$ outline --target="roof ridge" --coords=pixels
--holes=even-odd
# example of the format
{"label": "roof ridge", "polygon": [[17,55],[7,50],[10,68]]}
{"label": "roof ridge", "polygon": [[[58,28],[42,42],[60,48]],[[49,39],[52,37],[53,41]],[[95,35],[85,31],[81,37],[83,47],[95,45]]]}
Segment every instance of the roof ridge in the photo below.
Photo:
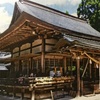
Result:
{"label": "roof ridge", "polygon": [[55,13],[64,17],[65,17],[79,21],[85,23],[86,23],[88,22],[82,19],[69,14],[67,14],[65,13],[50,7],[48,7],[44,5],[34,2],[30,0],[19,0],[19,2],[24,3],[35,4],[37,6],[39,7],[37,8],[42,7],[42,9],[43,9],[47,8],[49,12]]}

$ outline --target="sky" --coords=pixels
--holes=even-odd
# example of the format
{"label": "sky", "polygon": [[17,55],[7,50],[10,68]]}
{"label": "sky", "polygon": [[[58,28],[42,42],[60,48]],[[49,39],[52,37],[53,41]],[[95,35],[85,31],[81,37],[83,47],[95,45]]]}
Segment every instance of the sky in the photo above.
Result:
{"label": "sky", "polygon": [[[36,2],[40,4],[42,4],[55,9],[58,10],[59,10],[63,12],[64,12],[68,11],[69,13],[70,14],[74,16],[77,16],[77,10],[78,6],[81,1],[82,0],[32,0],[30,1]],[[12,18],[14,7],[15,2],[19,0],[1,0],[0,3],[0,33],[3,33],[9,26]]]}

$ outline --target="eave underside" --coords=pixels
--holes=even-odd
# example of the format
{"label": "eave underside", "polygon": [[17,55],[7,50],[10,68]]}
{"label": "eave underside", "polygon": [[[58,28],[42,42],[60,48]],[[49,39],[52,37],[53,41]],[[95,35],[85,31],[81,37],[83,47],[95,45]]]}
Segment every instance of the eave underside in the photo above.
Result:
{"label": "eave underside", "polygon": [[3,50],[7,48],[11,47],[17,43],[21,43],[19,42],[27,40],[29,39],[30,41],[30,38],[33,40],[37,38],[41,38],[41,36],[47,36],[45,37],[49,36],[48,37],[54,34],[59,34],[59,31],[52,26],[53,27],[48,26],[46,22],[45,25],[42,21],[38,20],[35,18],[31,16],[26,14],[26,13],[23,12],[23,13],[20,17],[16,22],[17,23],[13,23],[15,24],[13,25],[1,35],[0,40],[0,50]]}

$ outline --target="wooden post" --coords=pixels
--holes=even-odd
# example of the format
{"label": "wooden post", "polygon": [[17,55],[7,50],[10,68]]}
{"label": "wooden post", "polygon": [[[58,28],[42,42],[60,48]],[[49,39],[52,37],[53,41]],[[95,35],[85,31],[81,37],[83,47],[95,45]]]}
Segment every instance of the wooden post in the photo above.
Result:
{"label": "wooden post", "polygon": [[76,62],[77,60],[77,97],[81,96],[80,95],[80,57],[77,57]]}
{"label": "wooden post", "polygon": [[99,90],[100,88],[100,63],[99,65]]}
{"label": "wooden post", "polygon": [[[31,56],[30,61],[30,70],[33,70],[33,58]],[[32,53],[32,41],[30,44],[30,53]]]}
{"label": "wooden post", "polygon": [[15,85],[14,87],[13,85],[13,98],[16,97]]}
{"label": "wooden post", "polygon": [[36,71],[38,72],[36,72],[38,75],[39,70],[38,66],[39,68],[39,62],[37,58],[36,67]]}
{"label": "wooden post", "polygon": [[[100,64],[99,64],[98,68],[99,66],[99,90],[100,88]],[[99,57],[99,62],[100,62],[100,58]]]}
{"label": "wooden post", "polygon": [[67,64],[66,57],[64,57],[64,74],[66,74],[66,69],[67,71],[66,64]]}
{"label": "wooden post", "polygon": [[32,90],[31,100],[35,100],[35,90]]}
{"label": "wooden post", "polygon": [[25,89],[23,87],[21,90],[21,99],[23,100],[24,98]]}
{"label": "wooden post", "polygon": [[83,79],[81,79],[81,97],[83,94],[83,87],[84,89],[83,84]]}
{"label": "wooden post", "polygon": [[52,90],[50,91],[51,93],[51,99],[54,100],[54,96]]}
{"label": "wooden post", "polygon": [[45,73],[45,40],[43,36],[42,38],[42,42],[41,55],[41,67],[42,73]]}
{"label": "wooden post", "polygon": [[[22,72],[22,62],[23,61],[19,60],[19,69],[20,75]],[[21,47],[19,47],[19,58],[21,54]]]}
{"label": "wooden post", "polygon": [[90,59],[90,61],[90,66],[89,67],[90,71],[89,75],[90,73],[90,80],[92,77],[92,70],[91,72],[92,68],[91,70],[92,66],[91,67],[92,62]]}

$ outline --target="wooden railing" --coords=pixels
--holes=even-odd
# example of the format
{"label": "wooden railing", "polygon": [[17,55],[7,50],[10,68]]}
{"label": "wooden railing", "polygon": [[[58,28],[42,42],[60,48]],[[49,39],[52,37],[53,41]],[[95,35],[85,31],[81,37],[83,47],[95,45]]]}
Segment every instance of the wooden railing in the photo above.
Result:
{"label": "wooden railing", "polygon": [[[34,93],[38,93],[39,91],[39,94],[42,90],[42,92],[45,91],[49,91],[49,94],[51,90],[54,91],[52,90],[57,90],[62,89],[67,90],[71,88],[72,88],[72,84],[74,80],[74,77],[54,77],[56,78],[48,77],[26,77],[28,78],[24,77],[21,77],[17,78],[4,78],[0,79],[0,90],[5,90],[8,95],[11,91],[15,97],[15,94],[19,92],[19,90],[23,99],[24,97],[24,95],[26,91],[30,91],[27,93],[32,93],[29,95],[32,96],[33,90],[34,91],[36,92]],[[32,98],[32,99],[33,100],[33,99],[33,97],[30,98]]]}
{"label": "wooden railing", "polygon": [[27,85],[34,84],[38,85],[49,84],[61,83],[65,83],[72,82],[74,79],[74,77],[54,77],[56,78],[48,77],[30,77],[26,78],[24,77],[20,77],[18,78],[0,78],[0,85],[12,85],[16,86],[17,85],[24,85],[22,86]]}

